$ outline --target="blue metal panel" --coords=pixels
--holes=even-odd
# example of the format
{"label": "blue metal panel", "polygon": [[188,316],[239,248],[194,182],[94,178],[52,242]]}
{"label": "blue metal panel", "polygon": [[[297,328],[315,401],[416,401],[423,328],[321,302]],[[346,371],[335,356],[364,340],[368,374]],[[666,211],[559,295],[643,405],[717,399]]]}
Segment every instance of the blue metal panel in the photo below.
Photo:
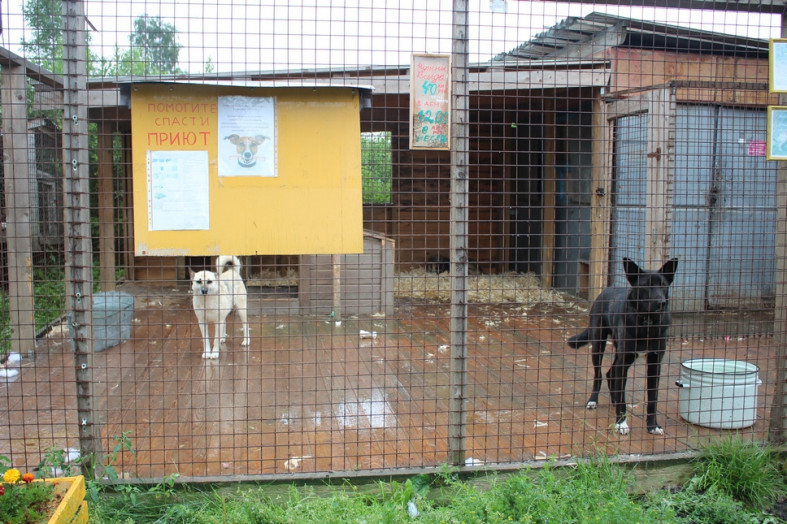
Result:
{"label": "blue metal panel", "polygon": [[770,212],[754,209],[727,209],[715,213],[715,218],[712,224],[714,229],[711,235],[711,253],[708,274],[708,302],[710,307],[738,308],[762,305],[773,298],[775,293],[775,248],[774,243],[776,230],[775,211]]}
{"label": "blue metal panel", "polygon": [[708,300],[709,307],[743,307],[760,304],[773,298],[775,286],[775,242],[777,162],[767,162],[765,157],[758,154],[758,148],[750,148],[751,141],[766,141],[766,112],[760,111],[722,108],[720,112],[717,138],[718,150],[716,181],[717,193],[711,211]]}
{"label": "blue metal panel", "polygon": [[613,213],[612,231],[613,231],[610,254],[610,284],[618,286],[626,285],[626,280],[622,264],[622,258],[627,257],[641,264],[645,257],[645,207],[617,207]]}
{"label": "blue metal panel", "polygon": [[774,161],[768,162],[763,154],[751,154],[749,145],[754,141],[766,142],[766,111],[761,111],[721,108],[719,118],[718,147],[719,151],[718,158],[721,187],[720,207],[733,209],[750,208],[774,210],[776,205],[776,183],[778,168],[778,163]]}
{"label": "blue metal panel", "polygon": [[[681,261],[672,290],[674,311],[698,311],[706,308],[731,307],[737,308],[761,304],[772,299],[775,289],[776,162],[768,162],[759,154],[761,148],[749,146],[765,140],[766,116],[764,111],[680,105],[677,112],[671,222],[670,255],[679,257]],[[626,284],[620,260],[624,255],[641,262],[645,259],[646,226],[645,221],[647,158],[647,115],[634,115],[619,119],[616,124],[616,154],[613,222],[611,228],[610,279],[612,285]]]}
{"label": "blue metal panel", "polygon": [[681,105],[677,107],[673,191],[672,197],[673,203],[670,244],[670,255],[680,258],[679,269],[671,290],[673,311],[701,311],[705,309],[709,247],[710,204],[713,186],[715,156],[716,152],[715,137],[718,108],[710,106],[691,106]]}
{"label": "blue metal panel", "polygon": [[621,206],[646,206],[646,184],[647,162],[646,152],[648,135],[647,130],[649,118],[646,113],[619,118],[616,123],[616,139],[615,148],[616,160],[615,183],[615,204]]}
{"label": "blue metal panel", "polygon": [[705,296],[707,284],[709,213],[707,207],[699,208],[689,208],[684,207],[673,209],[671,229],[670,255],[679,257],[679,269],[671,289],[671,307],[673,311],[701,311],[705,309]]}
{"label": "blue metal panel", "polygon": [[674,159],[673,204],[674,208],[695,208],[708,206],[708,195],[713,183],[713,171],[715,151],[714,140],[717,108],[709,106],[690,106],[680,105],[677,110],[676,119],[676,134]]}
{"label": "blue metal panel", "polygon": [[628,257],[639,262],[644,258],[645,246],[645,221],[647,158],[646,154],[648,134],[647,130],[649,118],[647,114],[638,114],[621,118],[616,121],[616,130],[615,155],[616,159],[613,195],[614,208],[612,214],[609,275],[610,285],[627,285],[622,265],[622,257]]}

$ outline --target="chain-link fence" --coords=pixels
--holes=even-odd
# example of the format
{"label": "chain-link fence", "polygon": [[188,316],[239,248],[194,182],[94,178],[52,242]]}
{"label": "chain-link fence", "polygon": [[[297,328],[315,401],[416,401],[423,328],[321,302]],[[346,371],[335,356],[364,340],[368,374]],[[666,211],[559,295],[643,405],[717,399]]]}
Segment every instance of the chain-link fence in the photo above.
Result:
{"label": "chain-link fence", "polygon": [[122,478],[158,479],[175,473],[192,480],[370,475],[453,466],[506,468],[603,452],[627,460],[684,455],[733,431],[747,439],[781,442],[784,430],[785,177],[779,160],[787,159],[787,124],[780,109],[782,1],[759,6],[707,1],[701,10],[640,5],[511,1],[347,2],[76,1],[28,0],[3,6],[2,20],[3,229],[0,394],[0,454],[17,467],[33,468],[43,460],[81,461],[101,469],[110,453]]}

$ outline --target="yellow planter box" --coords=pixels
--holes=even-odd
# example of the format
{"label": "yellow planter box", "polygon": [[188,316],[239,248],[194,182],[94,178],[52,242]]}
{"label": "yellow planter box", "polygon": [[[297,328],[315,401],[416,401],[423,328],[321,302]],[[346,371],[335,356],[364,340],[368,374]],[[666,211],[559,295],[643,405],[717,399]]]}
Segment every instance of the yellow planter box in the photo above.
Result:
{"label": "yellow planter box", "polygon": [[70,484],[59,505],[52,514],[48,522],[50,524],[86,524],[88,521],[88,510],[87,503],[84,499],[86,494],[85,481],[83,475],[78,476],[46,479],[42,479],[39,481],[48,482],[54,484],[65,482]]}

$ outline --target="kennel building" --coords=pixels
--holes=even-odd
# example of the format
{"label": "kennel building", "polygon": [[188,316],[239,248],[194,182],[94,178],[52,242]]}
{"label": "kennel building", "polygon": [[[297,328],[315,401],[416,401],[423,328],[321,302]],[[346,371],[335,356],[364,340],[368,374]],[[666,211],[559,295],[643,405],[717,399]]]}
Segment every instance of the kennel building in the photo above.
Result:
{"label": "kennel building", "polygon": [[[569,18],[538,37],[486,63],[472,66],[469,250],[472,264],[482,273],[536,272],[547,286],[591,297],[608,281],[619,282],[622,275],[619,260],[623,255],[646,262],[677,255],[687,264],[674,306],[676,311],[699,311],[709,308],[761,307],[772,303],[774,291],[776,162],[766,162],[761,145],[765,139],[765,108],[778,100],[767,92],[768,42],[593,13],[583,18]],[[425,266],[430,256],[448,255],[449,153],[411,150],[406,146],[409,93],[407,70],[334,71],[319,76],[326,84],[355,82],[373,86],[371,105],[361,111],[362,132],[391,132],[393,157],[392,202],[364,205],[364,226],[396,241],[396,269]],[[150,266],[154,277],[175,278],[185,265],[177,259],[160,260],[126,259],[128,274],[145,280]],[[129,114],[112,102],[114,86],[106,85],[100,92],[108,107],[92,106],[91,114],[119,113],[119,130]],[[233,74],[233,81],[275,81],[283,78],[272,73]],[[734,265],[741,257],[726,252],[735,242],[746,257],[748,268]],[[661,231],[643,231],[660,213]],[[695,222],[707,232],[701,242],[694,233]],[[724,282],[732,282],[737,292],[725,290]],[[517,97],[503,96],[515,87]]]}

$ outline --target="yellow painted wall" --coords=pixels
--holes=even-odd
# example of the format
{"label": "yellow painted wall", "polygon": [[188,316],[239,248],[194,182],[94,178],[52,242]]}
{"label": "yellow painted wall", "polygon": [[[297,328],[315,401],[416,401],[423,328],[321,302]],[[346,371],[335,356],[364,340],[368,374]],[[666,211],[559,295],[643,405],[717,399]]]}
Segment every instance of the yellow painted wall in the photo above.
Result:
{"label": "yellow painted wall", "polygon": [[[202,86],[170,84],[138,84],[131,87],[132,140],[135,250],[137,255],[168,256],[359,253],[363,251],[359,96],[358,90],[343,87],[295,88],[257,88]],[[208,151],[210,224],[208,230],[150,231],[148,219],[147,155],[149,151]],[[276,97],[278,166],[278,177],[218,176],[217,158],[219,141],[217,112],[218,96]]]}

